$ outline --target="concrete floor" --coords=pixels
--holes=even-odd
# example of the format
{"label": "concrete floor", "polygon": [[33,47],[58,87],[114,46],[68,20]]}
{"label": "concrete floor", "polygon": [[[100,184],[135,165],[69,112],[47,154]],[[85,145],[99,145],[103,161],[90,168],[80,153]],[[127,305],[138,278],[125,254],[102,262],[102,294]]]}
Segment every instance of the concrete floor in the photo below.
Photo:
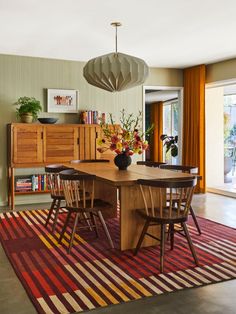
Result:
{"label": "concrete floor", "polygon": [[[203,287],[195,288],[153,297],[141,299],[141,300],[89,311],[92,314],[105,314],[109,313],[116,314],[120,313],[133,314],[156,314],[160,313],[165,314],[205,314],[209,313],[220,314],[236,314],[236,300],[235,296],[236,286],[236,280],[224,282]],[[0,314],[33,314],[37,312],[28,297],[24,289],[15,274],[2,248],[0,246]],[[194,196],[193,206],[197,215],[213,220],[232,227],[236,228],[236,199],[208,193],[209,194]],[[47,208],[47,205],[41,204],[42,205],[20,206],[16,209]],[[2,208],[1,211],[7,210]]]}

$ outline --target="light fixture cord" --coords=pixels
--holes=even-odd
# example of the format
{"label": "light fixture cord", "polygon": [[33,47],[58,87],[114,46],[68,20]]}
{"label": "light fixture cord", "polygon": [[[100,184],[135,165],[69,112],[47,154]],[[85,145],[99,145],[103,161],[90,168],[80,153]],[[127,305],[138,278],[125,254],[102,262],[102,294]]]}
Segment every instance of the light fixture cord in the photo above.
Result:
{"label": "light fixture cord", "polygon": [[117,50],[118,42],[117,27],[121,26],[122,24],[119,22],[112,22],[111,24],[114,28],[115,26],[115,53],[117,56],[118,52],[118,48]]}
{"label": "light fixture cord", "polygon": [[116,32],[115,41],[115,45],[116,53],[117,55],[117,25],[115,26],[116,28]]}

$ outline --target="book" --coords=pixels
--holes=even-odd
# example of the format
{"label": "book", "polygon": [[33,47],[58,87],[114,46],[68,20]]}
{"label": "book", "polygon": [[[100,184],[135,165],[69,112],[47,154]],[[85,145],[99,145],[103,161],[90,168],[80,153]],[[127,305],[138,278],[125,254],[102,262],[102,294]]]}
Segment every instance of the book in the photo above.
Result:
{"label": "book", "polygon": [[32,191],[35,191],[36,189],[36,180],[35,175],[32,175]]}
{"label": "book", "polygon": [[45,190],[44,181],[44,175],[41,175],[41,190],[44,191]]}
{"label": "book", "polygon": [[41,174],[38,174],[38,191],[41,191]]}
{"label": "book", "polygon": [[32,190],[32,181],[31,176],[16,176],[15,179],[15,191],[19,192],[24,191],[28,191]]}
{"label": "book", "polygon": [[80,114],[80,123],[83,124],[99,124],[101,119],[103,118],[103,121],[107,121],[105,119],[106,114],[96,110],[88,110],[86,111],[81,111]]}

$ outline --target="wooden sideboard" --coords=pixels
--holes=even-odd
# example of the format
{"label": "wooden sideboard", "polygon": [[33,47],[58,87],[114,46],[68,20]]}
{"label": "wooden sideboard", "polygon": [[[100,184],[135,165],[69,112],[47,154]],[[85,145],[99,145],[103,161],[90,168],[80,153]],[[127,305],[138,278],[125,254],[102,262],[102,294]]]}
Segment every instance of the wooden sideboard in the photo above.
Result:
{"label": "wooden sideboard", "polygon": [[[35,124],[13,123],[7,125],[8,149],[8,203],[11,208],[14,209],[14,204],[15,194],[22,194],[22,192],[16,193],[14,184],[15,180],[15,168],[36,168],[43,167],[46,165],[56,163],[65,163],[75,159],[97,159],[101,158],[101,154],[97,150],[97,139],[100,135],[101,129],[99,125],[62,124]],[[24,192],[27,193],[45,193],[45,191],[35,191],[33,192]]]}

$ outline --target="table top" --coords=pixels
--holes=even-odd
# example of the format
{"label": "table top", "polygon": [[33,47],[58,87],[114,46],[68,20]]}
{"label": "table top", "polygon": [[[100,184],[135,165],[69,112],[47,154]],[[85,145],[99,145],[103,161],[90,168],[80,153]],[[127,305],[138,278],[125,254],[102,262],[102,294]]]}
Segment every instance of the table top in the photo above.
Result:
{"label": "table top", "polygon": [[[144,166],[145,165],[130,165],[127,170],[120,170],[112,163],[80,163],[76,164],[70,164],[69,166],[75,169],[89,174],[96,175],[97,179],[101,181],[104,181],[116,186],[131,185],[135,184],[138,179],[167,179],[189,177],[193,177],[193,175],[162,169]],[[68,166],[68,164],[65,165]]]}

